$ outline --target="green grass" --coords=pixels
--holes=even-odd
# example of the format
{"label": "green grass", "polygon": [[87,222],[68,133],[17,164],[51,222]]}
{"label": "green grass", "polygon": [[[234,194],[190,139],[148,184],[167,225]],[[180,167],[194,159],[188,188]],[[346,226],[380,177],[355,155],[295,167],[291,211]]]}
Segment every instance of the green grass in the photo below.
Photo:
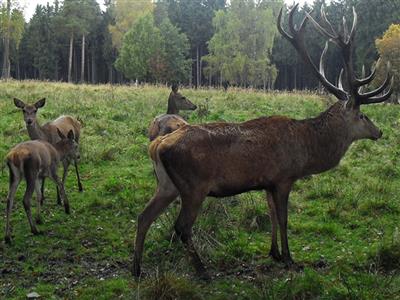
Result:
{"label": "green grass", "polygon": [[[400,145],[400,107],[388,105],[371,105],[362,109],[385,133],[379,141],[359,141],[352,146],[338,167],[328,172],[297,182],[291,194],[289,217],[289,241],[294,259],[305,266],[303,271],[288,270],[268,257],[270,241],[270,227],[264,193],[254,192],[223,199],[208,198],[194,227],[195,243],[214,278],[210,283],[198,280],[181,243],[172,237],[172,226],[179,210],[179,203],[174,203],[152,226],[147,236],[143,260],[143,269],[148,276],[137,283],[128,271],[131,264],[137,217],[155,191],[155,181],[148,153],[147,128],[153,117],[165,111],[169,90],[164,87],[135,87],[100,85],[96,86],[55,83],[10,81],[0,83],[0,158],[2,165],[4,157],[12,146],[28,139],[21,113],[13,105],[12,98],[17,97],[31,103],[42,97],[47,97],[46,106],[38,112],[42,123],[68,113],[80,119],[83,125],[81,144],[81,172],[85,192],[78,193],[75,177],[71,169],[67,182],[67,190],[73,213],[68,217],[56,203],[55,188],[49,181],[46,186],[47,199],[42,212],[44,224],[38,226],[44,235],[31,236],[21,200],[25,183],[20,186],[12,216],[14,240],[11,246],[0,243],[0,298],[24,299],[29,292],[36,291],[45,299],[394,299],[400,299]],[[186,113],[191,123],[218,121],[242,121],[265,115],[281,114],[296,118],[313,117],[326,108],[329,101],[320,96],[304,93],[265,93],[253,91],[231,90],[226,93],[216,90],[186,90],[181,92],[201,107],[200,112]],[[6,168],[0,175],[0,211],[4,212],[8,186],[8,172]],[[4,236],[4,213],[0,219],[0,237]]]}

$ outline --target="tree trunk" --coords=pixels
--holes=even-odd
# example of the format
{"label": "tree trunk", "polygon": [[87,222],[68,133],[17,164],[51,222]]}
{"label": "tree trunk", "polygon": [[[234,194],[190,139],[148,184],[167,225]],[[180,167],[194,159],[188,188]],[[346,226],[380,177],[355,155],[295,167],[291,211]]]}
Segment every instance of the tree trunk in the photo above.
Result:
{"label": "tree trunk", "polygon": [[7,80],[10,76],[10,67],[9,52],[10,32],[11,12],[11,0],[7,0],[7,20],[6,31],[4,41],[3,59],[3,63],[2,78]]}
{"label": "tree trunk", "polygon": [[72,66],[73,48],[73,42],[74,36],[72,31],[70,38],[69,58],[68,71],[68,82],[70,83],[72,80]]}
{"label": "tree trunk", "polygon": [[94,48],[92,48],[91,61],[91,69],[92,77],[91,75],[92,82],[94,85],[97,81],[96,74],[96,65],[95,56],[95,52]]}
{"label": "tree trunk", "polygon": [[197,46],[196,49],[196,89],[199,85],[199,64],[200,66],[199,61],[199,46]]}
{"label": "tree trunk", "polygon": [[82,84],[85,80],[84,76],[85,74],[85,34],[83,34],[82,37],[82,44],[81,61],[81,72],[80,81]]}

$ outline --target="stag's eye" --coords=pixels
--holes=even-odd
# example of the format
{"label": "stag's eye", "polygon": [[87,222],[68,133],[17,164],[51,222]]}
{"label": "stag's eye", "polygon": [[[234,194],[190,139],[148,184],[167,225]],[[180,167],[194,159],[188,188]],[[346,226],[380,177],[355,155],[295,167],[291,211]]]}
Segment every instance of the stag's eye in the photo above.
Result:
{"label": "stag's eye", "polygon": [[364,119],[364,115],[362,114],[361,113],[359,117],[361,120]]}

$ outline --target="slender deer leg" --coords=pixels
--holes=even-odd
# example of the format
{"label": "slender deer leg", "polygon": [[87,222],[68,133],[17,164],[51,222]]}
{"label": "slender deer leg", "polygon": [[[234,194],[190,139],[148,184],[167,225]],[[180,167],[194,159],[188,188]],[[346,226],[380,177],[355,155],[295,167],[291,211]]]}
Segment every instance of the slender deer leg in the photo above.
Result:
{"label": "slender deer leg", "polygon": [[287,265],[291,265],[294,263],[291,257],[288,244],[287,231],[288,207],[288,199],[292,184],[290,183],[286,183],[280,185],[276,187],[276,189],[273,193],[273,200],[275,204],[276,208],[277,216],[280,229],[281,242],[282,252],[282,259]]}
{"label": "slender deer leg", "polygon": [[138,216],[137,231],[135,244],[133,268],[132,272],[134,276],[139,277],[141,272],[141,268],[140,268],[142,256],[145,237],[148,230],[151,225],[154,221],[169,204],[178,196],[178,192],[172,184],[170,187],[164,187],[159,184],[156,193],[147,205],[143,212]]}
{"label": "slender deer leg", "polygon": [[271,225],[272,232],[271,239],[271,248],[269,254],[274,260],[279,261],[282,259],[279,249],[277,241],[277,236],[278,222],[275,204],[274,205],[273,197],[271,193],[267,191],[266,193],[268,206],[269,206]]}
{"label": "slender deer leg", "polygon": [[33,175],[33,171],[26,167],[25,166],[24,171],[26,179],[26,183],[27,185],[23,200],[23,203],[26,214],[31,228],[31,232],[35,235],[39,233],[32,219],[31,208],[31,201],[33,193],[35,189],[35,185],[36,177],[34,173]]}
{"label": "slender deer leg", "polygon": [[35,220],[37,224],[42,224],[41,214],[41,205],[43,202],[43,198],[42,189],[41,191],[42,184],[41,184],[43,179],[39,179],[38,177],[35,182],[35,187],[37,202],[36,216],[36,220]]}
{"label": "slender deer leg", "polygon": [[41,201],[41,205],[43,205],[45,200],[44,193],[45,180],[44,176],[41,180],[41,192],[42,196]]}
{"label": "slender deer leg", "polygon": [[205,195],[202,193],[196,193],[194,191],[190,197],[181,195],[182,201],[182,205],[180,213],[175,224],[175,230],[177,234],[181,239],[188,251],[191,258],[193,264],[199,276],[208,279],[209,277],[206,270],[204,265],[194,246],[192,238],[192,228],[195,221],[197,217],[203,201],[204,201]]}
{"label": "slender deer leg", "polygon": [[20,180],[19,176],[17,172],[14,173],[11,166],[9,164],[10,179],[9,186],[9,190],[7,198],[6,219],[5,238],[5,242],[7,243],[11,243],[11,233],[10,218],[16,191],[18,186],[20,182]]}
{"label": "slender deer leg", "polygon": [[82,193],[83,189],[81,182],[79,173],[78,169],[78,165],[76,160],[74,160],[74,163],[76,174],[77,179],[78,183],[78,187],[80,193],[81,191]]}
{"label": "slender deer leg", "polygon": [[56,169],[52,169],[54,170],[51,170],[51,179],[56,183],[57,187],[57,193],[60,198],[60,202],[64,203],[64,207],[66,214],[70,214],[70,211],[69,202],[65,192],[64,184],[63,184],[62,180],[58,177]]}

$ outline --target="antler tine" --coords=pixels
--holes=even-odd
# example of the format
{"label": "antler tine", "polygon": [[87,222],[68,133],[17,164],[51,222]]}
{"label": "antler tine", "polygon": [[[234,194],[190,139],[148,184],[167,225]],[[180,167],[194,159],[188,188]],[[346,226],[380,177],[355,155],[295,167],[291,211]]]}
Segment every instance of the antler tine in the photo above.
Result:
{"label": "antler tine", "polygon": [[317,23],[313,17],[308,13],[306,11],[306,15],[310,21],[311,21],[318,31],[322,32],[320,33],[330,38],[331,39],[335,40],[336,38],[336,36],[335,36],[330,33]]}
{"label": "antler tine", "polygon": [[338,88],[344,91],[343,80],[344,69],[342,68],[340,72],[340,74],[338,80]]}
{"label": "antler tine", "polygon": [[377,69],[380,63],[381,59],[379,58],[377,62],[373,68],[371,70],[371,74],[364,78],[365,74],[365,69],[363,74],[362,72],[362,79],[356,79],[356,83],[358,86],[362,86],[370,83],[374,79],[376,72]]}
{"label": "antler tine", "polygon": [[319,71],[323,77],[324,76],[326,79],[324,67],[325,61],[325,56],[327,52],[328,48],[329,41],[328,40],[325,44],[325,46],[322,53],[320,58]]}
{"label": "antler tine", "polygon": [[290,41],[294,38],[291,36],[283,29],[282,24],[282,18],[283,6],[280,10],[278,17],[277,24],[278,31],[287,39]]}
{"label": "antler tine", "polygon": [[[370,98],[372,98],[384,92],[389,85],[390,83],[390,89],[391,89],[393,82],[393,76],[391,77],[389,76],[391,68],[391,66],[389,62],[387,64],[387,71],[385,80],[382,85],[377,88],[374,90],[363,94],[359,94],[360,100],[361,98],[361,103],[364,104],[364,102],[363,100]],[[375,100],[379,98],[378,96]],[[372,103],[377,103],[375,102],[374,102]]]}
{"label": "antler tine", "polygon": [[325,88],[336,97],[340,100],[347,101],[348,99],[348,94],[344,91],[340,89],[327,80],[326,76],[325,78],[323,63],[324,59],[327,49],[324,50],[320,61],[320,69],[318,69],[311,59],[309,54],[306,49],[304,42],[304,37],[305,27],[309,18],[309,13],[306,13],[306,15],[303,19],[299,28],[295,27],[293,19],[294,13],[298,6],[298,3],[290,10],[289,15],[289,28],[291,35],[285,31],[282,27],[281,21],[282,17],[282,8],[278,17],[278,29],[281,34],[293,45],[305,62],[307,64],[310,66],[314,74],[320,81]]}
{"label": "antler tine", "polygon": [[393,92],[393,88],[394,76],[392,76],[390,86],[386,93],[380,96],[373,97],[365,99],[362,100],[361,104],[367,104],[380,103],[385,101],[388,99],[389,99]]}
{"label": "antler tine", "polygon": [[352,41],[353,40],[354,40],[355,35],[355,31],[357,24],[357,20],[358,20],[356,11],[355,10],[354,5],[352,9],[353,11],[353,22],[351,31],[349,37],[348,43]]}
{"label": "antler tine", "polygon": [[343,29],[343,38],[346,44],[347,43],[348,43],[350,39],[350,37],[348,33],[348,29],[346,19],[343,15],[342,23]]}

